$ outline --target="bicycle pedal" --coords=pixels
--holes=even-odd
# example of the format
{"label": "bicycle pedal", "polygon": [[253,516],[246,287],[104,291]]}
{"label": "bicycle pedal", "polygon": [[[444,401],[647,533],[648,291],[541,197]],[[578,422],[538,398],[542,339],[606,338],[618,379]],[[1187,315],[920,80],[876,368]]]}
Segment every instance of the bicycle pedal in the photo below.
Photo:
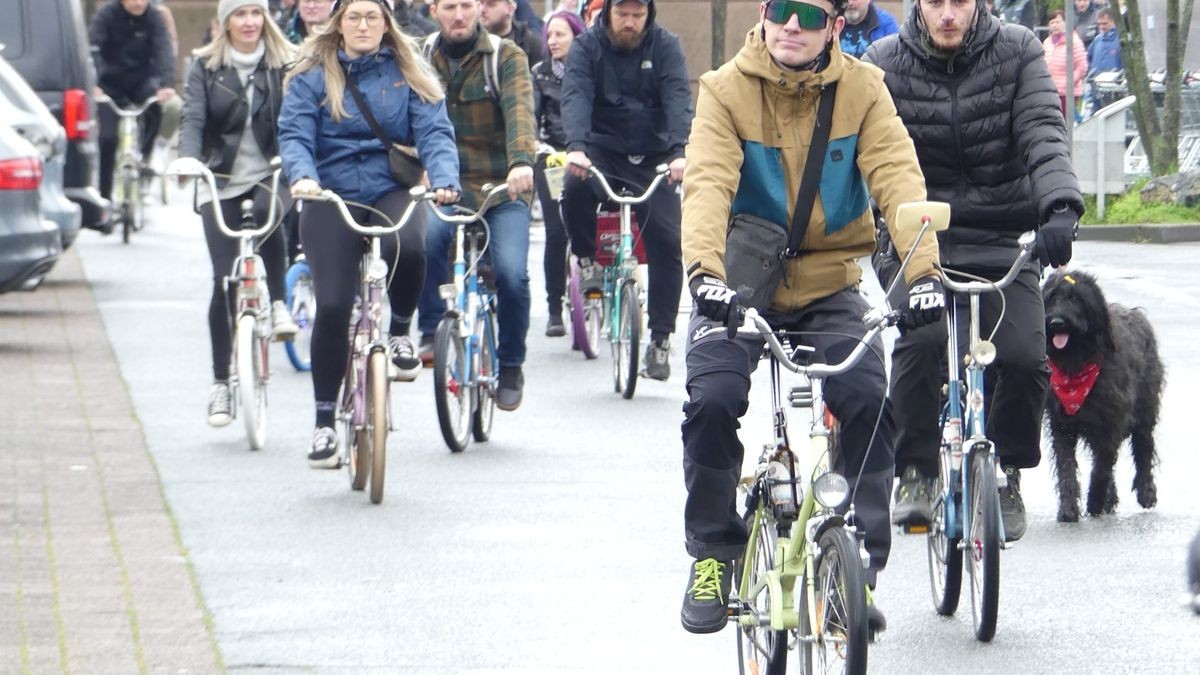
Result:
{"label": "bicycle pedal", "polygon": [[903,534],[927,534],[929,531],[929,526],[926,524],[907,524],[899,527],[899,528]]}

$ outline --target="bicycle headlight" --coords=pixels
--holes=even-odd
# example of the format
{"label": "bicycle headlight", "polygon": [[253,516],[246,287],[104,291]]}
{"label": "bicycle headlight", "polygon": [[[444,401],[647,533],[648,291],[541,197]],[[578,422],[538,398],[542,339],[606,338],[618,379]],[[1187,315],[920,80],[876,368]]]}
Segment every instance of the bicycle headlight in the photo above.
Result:
{"label": "bicycle headlight", "polygon": [[833,472],[827,472],[818,477],[814,483],[814,498],[823,508],[836,508],[843,504],[849,496],[849,485],[847,480],[840,474]]}
{"label": "bicycle headlight", "polygon": [[985,367],[989,365],[995,360],[997,353],[995,345],[991,342],[987,340],[982,340],[974,346],[971,351],[971,357],[977,363]]}
{"label": "bicycle headlight", "polygon": [[451,301],[457,298],[458,293],[456,285],[453,283],[449,283],[445,284],[441,284],[438,288],[440,297],[444,300]]}
{"label": "bicycle headlight", "polygon": [[370,264],[368,271],[368,278],[372,281],[381,281],[386,279],[388,269],[386,264],[383,260],[375,259]]}

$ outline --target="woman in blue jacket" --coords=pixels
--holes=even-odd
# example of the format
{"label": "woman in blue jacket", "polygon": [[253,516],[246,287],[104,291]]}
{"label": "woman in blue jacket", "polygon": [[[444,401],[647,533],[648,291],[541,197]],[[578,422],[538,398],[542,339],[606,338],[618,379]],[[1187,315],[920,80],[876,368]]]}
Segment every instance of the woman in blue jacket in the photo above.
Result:
{"label": "woman in blue jacket", "polygon": [[[373,132],[349,91],[355,85],[390,141],[416,147],[440,205],[455,202],[461,189],[454,130],[447,116],[443,87],[412,39],[398,31],[389,0],[355,0],[336,3],[330,20],[302,45],[295,69],[288,75],[279,125],[281,155],[293,196],[313,195],[328,188],[347,200],[369,205],[397,220],[410,202],[409,191],[391,176],[387,148]],[[347,228],[331,203],[307,202],[301,214],[300,231],[312,275],[318,308],[312,336],[312,370],[317,423],[308,463],[314,468],[338,468],[339,456],[334,423],[337,396],[349,350],[347,329],[359,280],[358,267],[365,240]],[[402,230],[380,242],[392,274],[388,290],[391,306],[391,348],[397,379],[412,381],[422,367],[408,334],[425,275],[425,210],[419,210]],[[364,209],[351,210],[357,219],[379,220]]]}

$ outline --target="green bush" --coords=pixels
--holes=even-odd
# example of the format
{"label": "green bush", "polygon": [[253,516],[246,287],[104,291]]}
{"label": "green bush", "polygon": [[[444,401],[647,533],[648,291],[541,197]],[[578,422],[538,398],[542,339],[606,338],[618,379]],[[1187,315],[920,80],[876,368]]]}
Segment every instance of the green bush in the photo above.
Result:
{"label": "green bush", "polygon": [[1140,197],[1140,192],[1148,180],[1142,179],[1133,184],[1124,195],[1109,195],[1106,199],[1106,208],[1104,220],[1097,219],[1096,200],[1094,195],[1084,195],[1085,212],[1080,222],[1084,224],[1141,224],[1186,223],[1200,222],[1200,206],[1191,207],[1169,204],[1143,204]]}

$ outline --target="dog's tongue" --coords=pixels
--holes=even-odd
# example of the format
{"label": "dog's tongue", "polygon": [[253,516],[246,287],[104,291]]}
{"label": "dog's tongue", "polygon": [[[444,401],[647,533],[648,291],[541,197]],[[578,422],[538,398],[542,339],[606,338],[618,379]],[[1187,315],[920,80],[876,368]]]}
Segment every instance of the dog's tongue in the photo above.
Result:
{"label": "dog's tongue", "polygon": [[1065,348],[1069,339],[1069,335],[1064,333],[1054,334],[1052,338],[1052,342],[1055,348],[1061,350]]}

